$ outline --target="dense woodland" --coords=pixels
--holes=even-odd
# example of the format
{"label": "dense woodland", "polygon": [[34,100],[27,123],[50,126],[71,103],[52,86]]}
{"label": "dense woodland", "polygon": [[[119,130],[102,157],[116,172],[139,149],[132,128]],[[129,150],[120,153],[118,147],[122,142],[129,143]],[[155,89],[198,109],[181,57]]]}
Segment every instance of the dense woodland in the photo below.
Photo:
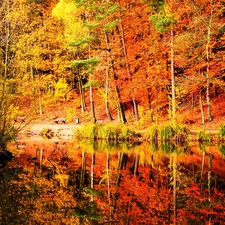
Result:
{"label": "dense woodland", "polygon": [[[83,0],[3,0],[0,4],[0,75],[1,82],[0,91],[0,108],[1,130],[5,130],[13,117],[17,115],[41,115],[59,106],[63,108],[65,104],[70,103],[70,107],[63,116],[70,118],[84,114],[92,121],[98,119],[100,113],[105,114],[108,120],[117,119],[122,122],[139,121],[156,122],[163,118],[179,118],[179,114],[183,105],[189,102],[190,110],[198,107],[202,125],[216,118],[212,114],[212,99],[224,90],[224,62],[225,2],[214,0],[114,0],[103,0],[99,1]],[[181,118],[182,122],[186,122],[185,118]],[[128,115],[127,108],[131,109]]]}
{"label": "dense woodland", "polygon": [[[14,133],[14,117],[25,116],[30,120],[38,118],[54,119],[48,115],[66,118],[68,122],[77,117],[85,116],[86,121],[94,121],[102,117],[108,121],[137,122],[145,128],[151,124],[172,119],[185,123],[191,123],[192,112],[199,113],[199,124],[207,124],[217,119],[213,111],[215,106],[213,102],[217,96],[224,96],[225,14],[225,1],[218,0],[82,0],[1,0],[0,5],[0,153],[4,146],[4,141]],[[121,149],[115,150],[112,146],[104,147],[105,152],[95,143],[91,143],[92,148],[88,149],[88,140],[76,144],[56,143],[54,147],[42,146],[42,140],[35,145],[36,156],[30,153],[31,145],[25,145],[24,154],[9,163],[9,167],[3,168],[0,172],[0,208],[3,222],[10,224],[17,222],[21,224],[46,224],[46,221],[59,221],[65,225],[78,222],[77,216],[84,216],[84,221],[89,219],[90,214],[74,215],[74,207],[81,209],[87,206],[95,212],[96,206],[104,211],[103,223],[114,219],[118,225],[133,219],[134,223],[142,223],[151,216],[148,222],[168,223],[176,221],[181,224],[185,221],[213,224],[220,224],[224,216],[224,174],[222,170],[224,163],[224,145],[220,146],[222,160],[217,155],[218,151],[210,146],[213,153],[208,154],[204,146],[195,151],[187,149],[182,145],[174,149],[164,141],[161,145],[166,149],[152,148],[148,143],[142,143],[140,148],[124,151],[123,142]],[[95,190],[102,191],[104,196],[94,197]],[[186,117],[182,111],[186,107],[189,113]],[[13,149],[18,152],[18,147],[13,141]],[[103,155],[95,153],[97,146]],[[216,109],[223,114],[223,107]],[[98,205],[88,205],[93,202],[94,199]],[[130,194],[124,194],[128,190]]]}

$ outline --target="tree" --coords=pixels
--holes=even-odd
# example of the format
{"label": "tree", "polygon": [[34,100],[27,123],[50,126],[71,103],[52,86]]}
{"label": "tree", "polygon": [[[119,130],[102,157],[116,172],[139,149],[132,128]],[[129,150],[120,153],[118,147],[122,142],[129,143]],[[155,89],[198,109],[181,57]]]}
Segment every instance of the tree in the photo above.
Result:
{"label": "tree", "polygon": [[[68,79],[70,84],[72,79],[72,70],[68,70],[70,63],[71,56],[67,50],[68,45],[65,45],[65,40],[62,38],[63,34],[63,28],[62,23],[52,16],[51,12],[56,2],[52,1],[24,1],[18,0],[14,2],[14,7],[11,13],[12,23],[16,32],[14,39],[15,62],[14,66],[17,72],[14,76],[17,84],[22,80],[22,85],[17,85],[16,87],[15,91],[20,99],[21,105],[24,105],[26,101],[33,106],[34,112],[40,115],[43,113],[44,109],[47,105],[55,104],[57,98],[55,88],[60,79],[64,80]],[[66,99],[69,88],[74,88],[68,85],[68,90],[64,94]]]}
{"label": "tree", "polygon": [[[158,14],[154,15],[151,16],[150,21],[152,21],[158,31],[162,33],[170,31],[170,55],[171,75],[171,115],[174,120],[175,118],[176,105],[175,100],[175,81],[174,62],[174,21],[173,8],[173,4],[168,2],[169,3],[164,3],[164,8],[159,10]],[[160,7],[161,9],[161,4]]]}
{"label": "tree", "polygon": [[[82,113],[85,108],[85,103],[83,89],[85,87],[89,87],[91,111],[92,117],[94,121],[96,120],[93,97],[93,93],[92,86],[93,84],[92,79],[93,69],[96,65],[98,61],[95,57],[92,56],[92,50],[91,43],[95,42],[95,37],[93,32],[92,32],[95,25],[93,25],[91,20],[92,16],[88,11],[88,6],[86,10],[82,7],[82,3],[78,1],[74,3],[70,2],[66,3],[62,0],[59,3],[54,10],[54,14],[58,16],[59,18],[63,18],[66,28],[65,33],[74,34],[73,38],[71,40],[71,35],[68,42],[70,46],[76,47],[75,51],[76,53],[76,59],[72,61],[72,66],[75,70],[76,76],[78,78],[80,94],[81,95],[81,99]],[[71,14],[66,14],[64,11],[65,6]],[[71,22],[75,22],[77,26],[76,28],[74,26]],[[88,79],[91,81],[88,83],[84,83]],[[74,27],[76,31],[73,32]],[[77,31],[80,28],[80,32]]]}
{"label": "tree", "polygon": [[[212,87],[223,86],[220,75],[222,70],[220,62],[221,62],[221,53],[224,51],[218,46],[221,46],[221,39],[223,35],[221,16],[224,11],[224,6],[219,2],[197,1],[190,3],[185,1],[185,8],[179,10],[178,16],[183,19],[178,27],[180,32],[175,41],[176,47],[178,54],[176,55],[177,59],[177,63],[179,63],[179,70],[182,71],[180,78],[182,77],[180,84],[183,88],[190,92],[193,99],[196,93],[198,97],[202,115],[202,123],[205,124],[204,107],[204,101],[202,101],[203,93],[205,96],[207,111],[207,120],[212,121],[211,109],[212,111],[211,100],[213,92]],[[183,28],[185,24],[185,31]]]}
{"label": "tree", "polygon": [[1,28],[0,37],[1,41],[0,42],[0,145],[2,150],[5,150],[6,144],[8,140],[12,139],[17,132],[21,127],[14,127],[12,123],[12,119],[19,112],[15,105],[16,96],[14,94],[14,89],[13,91],[14,84],[13,77],[14,71],[13,67],[14,59],[14,54],[12,45],[13,43],[13,39],[14,31],[12,26],[11,28],[11,20],[10,15],[12,8],[12,2],[7,0],[5,0],[0,3],[0,30]]}
{"label": "tree", "polygon": [[[64,2],[64,0],[60,0],[51,13],[58,18],[63,23],[64,27],[63,35],[62,39],[63,39],[68,50],[67,51],[73,56],[70,60],[69,67],[71,67],[71,62],[74,60],[83,60],[85,56],[87,47],[87,35],[88,29],[83,26],[83,22],[81,17],[82,9],[77,8],[73,1]],[[74,67],[72,64],[73,77],[72,80],[73,88],[78,89],[80,96],[80,102],[82,114],[85,110],[86,112],[85,90],[83,87],[86,83],[88,79],[88,76],[85,71],[82,71],[82,68],[78,65]]]}

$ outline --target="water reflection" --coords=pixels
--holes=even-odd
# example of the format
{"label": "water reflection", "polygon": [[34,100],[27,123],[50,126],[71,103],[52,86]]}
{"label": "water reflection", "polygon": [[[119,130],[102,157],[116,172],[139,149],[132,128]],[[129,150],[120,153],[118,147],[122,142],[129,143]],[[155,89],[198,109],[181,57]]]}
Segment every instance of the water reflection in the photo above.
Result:
{"label": "water reflection", "polygon": [[224,224],[225,204],[225,179],[224,146],[208,146],[202,145],[178,146],[167,143],[162,145],[145,143],[138,144],[120,143],[94,142],[89,140],[73,141],[34,139],[21,141],[19,150],[12,144],[13,151],[17,154],[14,160],[9,163],[7,167],[2,168],[0,172],[0,224],[98,224],[220,224]]}

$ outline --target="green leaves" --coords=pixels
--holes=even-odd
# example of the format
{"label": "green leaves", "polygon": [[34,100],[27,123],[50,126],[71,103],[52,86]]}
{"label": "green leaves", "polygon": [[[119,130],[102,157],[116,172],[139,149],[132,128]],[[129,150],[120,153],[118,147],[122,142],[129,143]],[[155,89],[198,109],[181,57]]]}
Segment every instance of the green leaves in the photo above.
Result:
{"label": "green leaves", "polygon": [[102,216],[100,213],[100,209],[97,208],[97,206],[96,202],[92,201],[94,202],[88,202],[86,206],[84,207],[82,206],[81,208],[77,207],[75,208],[75,212],[73,213],[74,215],[75,216],[79,218],[88,218],[94,220],[99,220],[103,217]]}
{"label": "green leaves", "polygon": [[158,12],[162,10],[164,6],[165,2],[164,0],[152,0],[151,5],[151,7],[154,7],[152,8]]}
{"label": "green leaves", "polygon": [[83,37],[78,39],[74,42],[69,42],[69,46],[73,46],[77,47],[82,45],[83,44],[87,44],[93,41],[95,41],[95,38],[88,35],[87,36],[83,36]]}
{"label": "green leaves", "polygon": [[169,4],[165,4],[165,2],[163,1],[153,1],[152,6],[152,7],[156,12],[156,14],[152,15],[149,20],[153,23],[156,29],[161,33],[167,32],[170,28],[171,26],[174,22],[174,15],[172,11],[171,12],[171,7]]}
{"label": "green leaves", "polygon": [[167,15],[169,16],[163,15],[159,13],[160,14],[153,15],[150,17],[150,21],[154,24],[155,28],[161,33],[167,32],[170,28],[170,26],[174,23],[174,19],[172,15]]}
{"label": "green leaves", "polygon": [[77,68],[81,68],[81,67],[86,70],[90,69],[95,66],[100,62],[100,60],[94,57],[91,58],[82,60],[76,60],[72,62],[72,67]]}
{"label": "green leaves", "polygon": [[119,4],[115,4],[111,6],[107,11],[107,13],[108,15],[112,13],[117,12],[120,7],[120,5]]}
{"label": "green leaves", "polygon": [[118,19],[117,20],[111,21],[105,24],[104,25],[104,31],[106,32],[110,32],[122,21]]}
{"label": "green leaves", "polygon": [[100,85],[102,84],[97,81],[93,80],[89,80],[84,86],[83,84],[83,88],[84,88],[95,87],[93,86],[97,87],[102,86]]}

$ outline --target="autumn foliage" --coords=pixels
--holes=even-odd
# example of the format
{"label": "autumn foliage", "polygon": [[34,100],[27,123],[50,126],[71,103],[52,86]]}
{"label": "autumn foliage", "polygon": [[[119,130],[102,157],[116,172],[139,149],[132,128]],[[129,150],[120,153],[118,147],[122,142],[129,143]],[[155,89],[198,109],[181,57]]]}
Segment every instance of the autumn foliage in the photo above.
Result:
{"label": "autumn foliage", "polygon": [[0,48],[1,94],[2,112],[8,98],[14,107],[13,115],[20,114],[38,116],[54,111],[55,107],[69,104],[69,109],[61,111],[62,115],[54,115],[68,117],[72,122],[73,117],[84,115],[87,121],[94,121],[100,117],[107,118],[110,122],[113,118],[123,122],[138,121],[144,128],[152,122],[173,118],[185,123],[191,121],[186,118],[180,116],[184,107],[191,112],[198,109],[199,123],[206,123],[216,118],[212,101],[217,95],[223,93],[224,77],[224,2],[211,0],[184,1],[140,1],[96,1],[62,0],[58,1],[40,0],[18,0],[12,1],[4,0],[0,6],[0,16],[1,37]]}

